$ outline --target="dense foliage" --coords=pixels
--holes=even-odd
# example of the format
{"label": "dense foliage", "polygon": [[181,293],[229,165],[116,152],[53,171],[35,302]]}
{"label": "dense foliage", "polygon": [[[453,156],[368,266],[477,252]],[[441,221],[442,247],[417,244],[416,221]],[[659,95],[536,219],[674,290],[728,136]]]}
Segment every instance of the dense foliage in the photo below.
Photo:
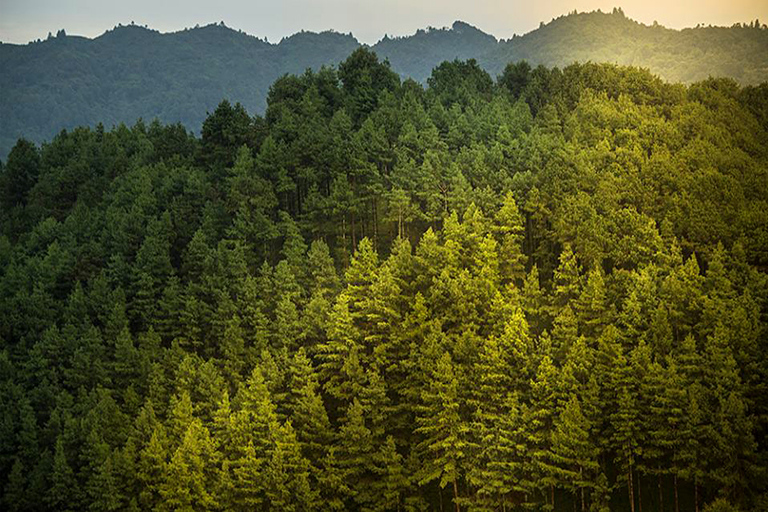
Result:
{"label": "dense foliage", "polygon": [[[197,133],[208,112],[214,110],[222,96],[241,103],[249,112],[264,113],[269,86],[285,73],[298,74],[342,61],[361,44],[353,36],[330,32],[318,34],[302,32],[274,44],[217,24],[164,35],[138,26],[120,26],[92,40],[60,33],[55,37],[27,45],[0,44],[0,158],[5,158],[19,136],[38,142],[51,139],[61,128],[135,123],[137,119],[159,119],[166,124],[180,122]],[[424,84],[434,67],[446,60],[475,58],[493,77],[502,72],[507,63],[524,59],[533,64],[564,67],[575,62],[608,62],[647,68],[667,80],[688,83],[714,77],[731,77],[744,86],[768,81],[768,32],[758,21],[731,27],[699,27],[677,31],[656,25],[648,26],[627,19],[619,9],[611,13],[596,12],[565,15],[523,36],[501,41],[461,21],[445,29],[428,28],[406,37],[385,37],[373,46],[375,53],[391,62],[393,71]]]}
{"label": "dense foliage", "polygon": [[445,62],[434,70],[426,87],[400,78],[368,50],[359,49],[336,69],[283,77],[271,85],[265,117],[250,118],[243,107],[223,101],[206,120],[199,139],[177,124],[66,130],[41,147],[20,139],[0,172],[0,418],[0,476],[5,510],[505,510],[752,510],[766,507],[768,266],[768,86],[741,88],[732,80],[709,80],[688,86],[665,83],[644,70],[608,65],[575,65],[559,70],[514,63],[495,81],[474,62]]}

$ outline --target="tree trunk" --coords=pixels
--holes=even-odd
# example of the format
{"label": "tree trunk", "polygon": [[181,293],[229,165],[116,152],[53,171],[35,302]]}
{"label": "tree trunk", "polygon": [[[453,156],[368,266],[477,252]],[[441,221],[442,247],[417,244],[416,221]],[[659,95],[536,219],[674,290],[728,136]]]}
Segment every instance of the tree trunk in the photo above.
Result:
{"label": "tree trunk", "polygon": [[641,482],[641,473],[637,471],[637,483],[638,505],[638,512],[642,512],[642,503]]}
{"label": "tree trunk", "polygon": [[694,496],[695,512],[699,512],[698,484],[698,476],[694,477]]}
{"label": "tree trunk", "polygon": [[674,486],[675,506],[675,512],[679,512],[678,488],[678,483],[677,474],[675,471],[674,478]]}
{"label": "tree trunk", "polygon": [[633,486],[633,482],[634,478],[632,472],[632,467],[630,463],[628,473],[628,491],[630,503],[630,508],[631,512],[635,512],[634,491]]}
{"label": "tree trunk", "polygon": [[663,512],[664,505],[663,501],[662,478],[661,469],[659,465],[658,469],[659,473],[658,474],[658,481],[659,503],[659,512]]}
{"label": "tree trunk", "polygon": [[550,486],[551,502],[553,510],[554,510],[555,506],[555,502],[554,487],[552,483]]}
{"label": "tree trunk", "polygon": [[[585,512],[585,506],[584,489],[583,484],[580,488],[581,502],[581,512]],[[583,482],[583,468],[580,467],[580,478]]]}
{"label": "tree trunk", "polygon": [[373,229],[374,247],[378,249],[378,215],[377,202],[375,198],[373,200]]}
{"label": "tree trunk", "polygon": [[456,512],[460,512],[460,508],[458,500],[458,492],[457,483],[456,479],[454,479],[453,484],[454,497],[454,501],[456,508]]}

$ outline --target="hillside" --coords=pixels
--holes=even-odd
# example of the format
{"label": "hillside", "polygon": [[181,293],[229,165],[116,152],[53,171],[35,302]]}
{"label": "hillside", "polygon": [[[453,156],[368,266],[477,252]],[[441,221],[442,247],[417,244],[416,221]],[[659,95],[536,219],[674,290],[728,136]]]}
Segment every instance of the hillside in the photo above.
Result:
{"label": "hillside", "polygon": [[685,85],[665,83],[645,70],[608,64],[572,64],[560,70],[514,64],[496,81],[474,61],[441,63],[424,86],[402,81],[368,49],[359,48],[334,69],[274,81],[263,118],[224,101],[205,119],[199,137],[161,122],[109,129],[76,128],[39,147],[23,140],[14,147],[0,174],[0,505],[9,512],[107,511],[204,512],[365,511],[740,512],[768,510],[768,122],[768,86],[742,87],[722,78]]}
{"label": "hillside", "polygon": [[23,46],[0,44],[0,116],[3,120],[0,130],[0,155],[5,155],[18,137],[22,135],[36,141],[48,140],[61,129],[82,125],[132,123],[139,118],[179,122],[191,128],[199,129],[207,111],[212,110],[224,96],[240,102],[250,111],[263,111],[269,86],[279,76],[339,62],[360,45],[353,37],[330,32],[320,34],[300,33],[273,44],[220,25],[211,25],[166,35],[137,26],[118,27],[92,40],[64,35]]}
{"label": "hillside", "polygon": [[[210,25],[166,34],[137,26],[119,26],[94,39],[64,35],[25,45],[0,44],[0,158],[4,158],[20,135],[37,142],[48,140],[61,129],[84,125],[133,123],[139,118],[178,122],[198,131],[206,114],[223,98],[242,103],[250,113],[263,112],[270,84],[285,73],[302,73],[305,69],[337,64],[361,44],[351,34],[301,32],[274,44],[221,25]],[[563,66],[576,61],[611,62],[647,68],[668,81],[694,82],[710,75],[732,77],[742,84],[754,84],[768,80],[768,30],[742,27],[672,30],[659,26],[646,26],[630,20],[619,10],[607,15],[599,12],[565,15],[525,35],[501,41],[465,23],[456,21],[450,28],[419,30],[412,36],[382,39],[372,48],[402,76],[424,82],[434,67],[445,60],[474,58],[494,76],[509,62],[525,59],[536,65]]]}
{"label": "hillside", "polygon": [[563,67],[576,61],[608,62],[647,68],[667,81],[689,83],[715,76],[730,77],[743,84],[755,84],[768,80],[768,30],[749,26],[688,28],[679,31],[666,28],[657,24],[650,26],[639,23],[627,17],[618,9],[611,13],[598,12],[574,14],[561,17],[524,36],[501,42],[488,53],[481,56],[482,64],[492,74],[499,73],[509,61],[527,60],[531,63]]}

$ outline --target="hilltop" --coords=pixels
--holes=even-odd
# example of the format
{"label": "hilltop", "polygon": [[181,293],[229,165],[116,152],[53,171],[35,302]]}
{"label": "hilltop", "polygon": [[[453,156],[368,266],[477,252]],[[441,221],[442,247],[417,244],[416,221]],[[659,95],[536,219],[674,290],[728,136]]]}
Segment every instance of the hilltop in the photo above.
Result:
{"label": "hilltop", "polygon": [[[243,104],[250,113],[263,113],[270,84],[286,73],[297,74],[340,62],[362,44],[351,34],[299,32],[275,44],[218,23],[167,34],[136,25],[118,26],[93,39],[59,33],[56,37],[23,45],[0,44],[0,153],[3,159],[20,135],[38,142],[49,139],[62,129],[83,125],[133,123],[139,118],[183,123],[188,129],[199,130],[205,116],[223,97]],[[692,82],[715,76],[730,77],[745,86],[768,80],[768,30],[756,24],[728,27],[701,27],[679,30],[640,24],[617,10],[611,13],[574,13],[555,19],[524,35],[503,41],[459,20],[450,27],[419,30],[413,35],[393,38],[386,36],[371,48],[402,77],[425,82],[435,66],[446,60],[475,58],[491,75],[499,74],[507,63],[524,59],[535,65],[563,66],[576,61],[610,62],[647,68],[667,81]]]}

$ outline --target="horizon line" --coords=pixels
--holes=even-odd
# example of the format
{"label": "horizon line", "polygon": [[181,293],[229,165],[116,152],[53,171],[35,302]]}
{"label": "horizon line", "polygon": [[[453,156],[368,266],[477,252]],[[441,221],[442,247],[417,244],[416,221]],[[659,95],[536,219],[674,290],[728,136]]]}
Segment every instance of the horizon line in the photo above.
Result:
{"label": "horizon line", "polygon": [[[700,24],[679,28],[671,28],[656,22],[652,24],[647,24],[627,16],[621,8],[614,8],[612,12],[606,12],[599,9],[579,12],[575,10],[551,19],[549,22],[540,21],[539,26],[520,34],[515,33],[509,38],[500,38],[468,22],[458,19],[454,20],[450,26],[437,27],[428,25],[411,33],[400,35],[393,35],[386,32],[375,42],[371,44],[360,40],[352,31],[344,32],[331,28],[318,31],[304,29],[282,36],[278,42],[269,41],[268,37],[253,34],[226,24],[223,20],[211,22],[206,24],[196,24],[192,27],[185,27],[175,30],[162,31],[151,27],[147,24],[137,24],[132,21],[128,24],[119,23],[95,36],[67,33],[66,28],[58,28],[55,36],[53,31],[49,31],[47,37],[30,40],[25,43],[0,40],[0,44],[5,45],[25,46],[44,42],[58,38],[61,32],[67,37],[81,38],[94,41],[118,29],[135,27],[163,35],[172,35],[194,30],[198,30],[211,27],[221,27],[259,40],[271,45],[278,45],[282,42],[297,35],[307,33],[317,35],[331,33],[352,37],[356,42],[363,46],[372,47],[386,40],[392,40],[403,39],[415,36],[422,32],[453,30],[457,23],[462,23],[486,35],[494,38],[497,43],[505,42],[531,34],[561,19],[574,16],[599,14],[613,16],[617,15],[641,26],[680,32],[687,30],[707,29],[751,28],[743,22],[734,23],[730,26],[724,25]],[[767,25],[763,23],[757,29],[768,29]],[[759,18],[755,18],[747,23],[752,23]]]}

